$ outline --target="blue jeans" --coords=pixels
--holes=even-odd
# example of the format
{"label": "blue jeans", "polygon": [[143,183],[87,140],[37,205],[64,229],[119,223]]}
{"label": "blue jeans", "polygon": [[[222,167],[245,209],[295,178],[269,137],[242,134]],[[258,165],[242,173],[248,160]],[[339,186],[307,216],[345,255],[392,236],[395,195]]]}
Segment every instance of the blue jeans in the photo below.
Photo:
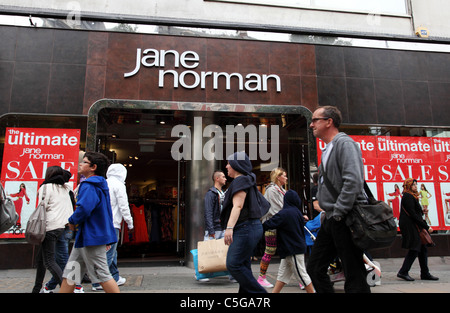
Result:
{"label": "blue jeans", "polygon": [[[107,251],[107,261],[109,268],[110,272],[112,276],[116,282],[119,280],[119,273],[117,265],[117,245],[119,238],[119,234],[120,230],[119,229],[115,229],[116,233],[117,242],[113,244],[111,244],[111,248]],[[92,286],[97,287],[101,285],[99,284],[93,283]]]}
{"label": "blue jeans", "polygon": [[253,275],[251,267],[251,257],[253,256],[253,252],[259,241],[263,235],[263,228],[259,219],[250,219],[235,226],[233,232],[233,241],[228,250],[227,257],[227,269],[240,286],[239,291],[241,293],[266,293],[266,291],[257,281]]}

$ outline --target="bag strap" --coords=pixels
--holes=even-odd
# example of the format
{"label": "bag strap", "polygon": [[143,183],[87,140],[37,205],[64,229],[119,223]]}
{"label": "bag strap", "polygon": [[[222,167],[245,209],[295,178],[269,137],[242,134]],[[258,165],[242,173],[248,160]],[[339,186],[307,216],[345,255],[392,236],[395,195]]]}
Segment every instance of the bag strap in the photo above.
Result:
{"label": "bag strap", "polygon": [[[324,180],[324,182],[328,189],[336,199],[339,197],[339,193],[338,192],[329,180],[327,176],[325,171],[322,171],[322,175]],[[370,202],[375,199],[372,193],[365,180],[364,181],[364,190],[369,201]]]}
{"label": "bag strap", "polygon": [[43,201],[46,195],[46,185],[44,185],[43,193],[42,198]]}
{"label": "bag strap", "polygon": [[[46,195],[46,191],[47,187],[45,183],[43,186],[43,191],[41,199],[42,203],[45,199]],[[46,204],[45,202],[45,207],[47,207],[48,202],[48,200]]]}
{"label": "bag strap", "polygon": [[402,208],[407,215],[408,216],[410,217],[410,215],[402,205]]}
{"label": "bag strap", "polygon": [[324,182],[330,192],[332,193],[333,197],[337,199],[339,195],[337,190],[336,190],[332,184],[329,180],[327,176],[325,171],[323,171],[322,174],[322,176],[324,180]]}
{"label": "bag strap", "polygon": [[410,215],[404,207],[402,204],[402,208],[403,210],[407,215],[407,216],[411,218],[412,221],[416,227],[419,233],[421,232],[420,228],[419,227],[414,221],[411,217]]}

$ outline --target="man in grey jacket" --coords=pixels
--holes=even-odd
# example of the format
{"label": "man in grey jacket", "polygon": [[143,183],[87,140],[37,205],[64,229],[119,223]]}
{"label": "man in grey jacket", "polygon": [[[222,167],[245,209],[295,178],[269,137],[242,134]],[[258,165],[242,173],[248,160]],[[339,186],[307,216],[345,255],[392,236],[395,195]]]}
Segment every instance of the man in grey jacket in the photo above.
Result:
{"label": "man in grey jacket", "polygon": [[[342,119],[340,111],[336,107],[324,106],[317,109],[313,114],[310,126],[315,137],[322,139],[327,144],[322,154],[321,163],[319,169],[319,177],[317,197],[321,208],[326,212],[326,216],[313,247],[307,269],[317,293],[335,292],[327,274],[327,268],[336,256],[341,260],[345,277],[345,292],[371,292],[366,280],[366,271],[363,259],[363,251],[353,244],[350,231],[345,222],[345,218],[352,208],[355,201],[366,201],[363,190],[364,174],[361,150],[355,142],[345,133],[339,132],[338,128]],[[338,191],[339,195],[336,199],[325,184],[323,176],[325,172],[334,189]]]}

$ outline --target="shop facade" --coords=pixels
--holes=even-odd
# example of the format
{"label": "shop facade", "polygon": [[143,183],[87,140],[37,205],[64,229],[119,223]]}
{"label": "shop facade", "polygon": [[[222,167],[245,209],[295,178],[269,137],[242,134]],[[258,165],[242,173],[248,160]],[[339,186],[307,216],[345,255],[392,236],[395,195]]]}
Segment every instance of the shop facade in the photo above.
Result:
{"label": "shop facade", "polygon": [[[184,35],[152,34],[25,27],[0,26],[4,42],[0,48],[0,98],[3,170],[2,177],[18,182],[31,180],[32,172],[29,166],[18,173],[5,165],[5,153],[8,134],[23,129],[79,129],[78,151],[99,151],[106,154],[111,161],[127,164],[127,189],[135,218],[148,236],[134,237],[124,236],[121,254],[130,258],[149,257],[172,254],[187,262],[192,259],[189,252],[203,236],[203,196],[212,183],[211,174],[216,169],[225,170],[227,153],[245,149],[251,157],[262,191],[273,166],[283,166],[288,172],[288,187],[302,194],[305,213],[311,214],[309,202],[310,176],[317,168],[317,144],[308,127],[312,113],[318,105],[337,105],[343,113],[343,131],[359,138],[361,144],[378,140],[423,138],[430,141],[440,139],[442,150],[423,156],[434,161],[427,168],[405,163],[389,174],[373,172],[394,160],[379,161],[391,158],[376,152],[365,160],[368,178],[380,199],[390,186],[400,181],[401,177],[418,169],[425,183],[433,187],[436,195],[434,224],[442,233],[447,230],[444,194],[450,179],[445,156],[450,154],[446,149],[449,136],[450,54],[441,45],[429,43],[417,48],[414,42],[405,42],[398,48],[378,47],[376,38],[356,45],[352,39],[343,42],[336,38],[305,40],[264,40],[247,37],[216,38],[191,32]],[[0,241],[1,255],[12,255],[12,261],[2,258],[1,268],[31,267],[35,248],[25,243],[19,230]],[[437,235],[438,247],[431,253],[446,255],[449,244],[447,235]],[[383,257],[402,256],[398,239],[391,249],[378,252]],[[396,157],[401,162],[423,157]]]}

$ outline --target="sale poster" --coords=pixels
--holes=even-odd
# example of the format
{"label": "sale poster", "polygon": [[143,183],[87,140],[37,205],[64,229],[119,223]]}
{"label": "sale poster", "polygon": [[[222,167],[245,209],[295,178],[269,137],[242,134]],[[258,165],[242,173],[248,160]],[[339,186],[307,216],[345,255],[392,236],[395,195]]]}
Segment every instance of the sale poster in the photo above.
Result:
{"label": "sale poster", "polygon": [[16,211],[19,215],[19,219],[16,224],[7,231],[0,235],[0,238],[24,238],[24,233],[29,217],[38,204],[37,196],[39,187],[44,180],[47,168],[55,165],[60,166],[64,169],[69,171],[73,174],[68,184],[74,188],[77,180],[79,145],[80,147],[80,129],[74,129],[26,128],[6,128],[3,158],[2,162],[1,181],[7,196],[13,200]]}
{"label": "sale poster", "polygon": [[[361,148],[364,167],[365,179],[374,196],[379,200],[385,201],[388,205],[392,207],[394,216],[398,222],[401,208],[402,188],[403,182],[410,177],[418,180],[419,201],[425,213],[423,217],[431,227],[437,230],[446,230],[450,228],[450,138],[407,137],[393,136],[350,136]],[[318,159],[320,163],[321,151],[326,145],[319,139],[317,143]]]}

